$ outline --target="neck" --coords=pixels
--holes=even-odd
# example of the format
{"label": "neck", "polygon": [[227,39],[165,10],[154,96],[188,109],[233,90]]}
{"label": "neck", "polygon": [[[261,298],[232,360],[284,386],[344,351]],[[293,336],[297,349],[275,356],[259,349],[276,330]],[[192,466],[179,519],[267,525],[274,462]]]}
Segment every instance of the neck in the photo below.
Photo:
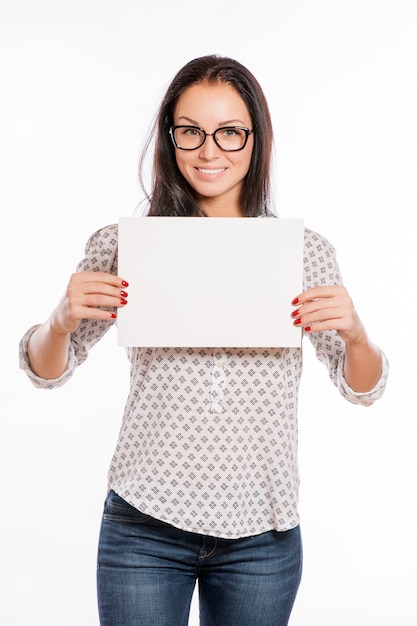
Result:
{"label": "neck", "polygon": [[209,199],[205,198],[200,200],[201,207],[205,213],[209,217],[243,217],[241,207],[234,203],[221,202],[217,199]]}

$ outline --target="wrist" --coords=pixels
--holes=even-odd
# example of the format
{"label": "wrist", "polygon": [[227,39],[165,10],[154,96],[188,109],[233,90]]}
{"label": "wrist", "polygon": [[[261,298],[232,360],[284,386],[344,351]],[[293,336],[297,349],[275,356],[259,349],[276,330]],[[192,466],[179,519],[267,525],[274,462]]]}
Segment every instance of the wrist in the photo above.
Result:
{"label": "wrist", "polygon": [[363,348],[370,344],[369,343],[367,335],[365,330],[362,324],[361,324],[359,329],[357,333],[352,338],[348,338],[345,340],[346,346],[352,348],[359,347]]}
{"label": "wrist", "polygon": [[48,330],[50,334],[56,337],[65,338],[69,338],[70,335],[73,329],[70,329],[63,324],[59,314],[56,310],[51,316],[48,321]]}

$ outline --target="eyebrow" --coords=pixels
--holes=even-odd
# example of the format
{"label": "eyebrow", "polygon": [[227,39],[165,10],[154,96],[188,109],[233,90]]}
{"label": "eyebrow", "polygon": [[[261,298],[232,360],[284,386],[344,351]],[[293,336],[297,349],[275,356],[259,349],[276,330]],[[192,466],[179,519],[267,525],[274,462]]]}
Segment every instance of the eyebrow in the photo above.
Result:
{"label": "eyebrow", "polygon": [[[238,119],[230,119],[232,120],[227,120],[219,123],[218,126],[219,127],[227,126],[232,124],[236,124],[237,123],[243,126],[245,126],[244,122],[242,120]],[[200,127],[199,123],[195,120],[186,116],[181,116],[177,119],[187,121],[193,125]]]}

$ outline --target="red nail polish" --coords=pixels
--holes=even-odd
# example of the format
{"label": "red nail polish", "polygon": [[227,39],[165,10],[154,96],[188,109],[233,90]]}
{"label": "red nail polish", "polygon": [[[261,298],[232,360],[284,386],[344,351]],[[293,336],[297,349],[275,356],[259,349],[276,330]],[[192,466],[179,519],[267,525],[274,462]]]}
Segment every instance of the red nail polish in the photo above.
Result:
{"label": "red nail polish", "polygon": [[118,316],[114,313],[111,313],[110,317],[113,319],[114,319]]}
{"label": "red nail polish", "polygon": [[304,330],[306,331],[304,332],[310,332],[312,330],[311,326],[306,326]]}
{"label": "red nail polish", "polygon": [[121,290],[120,295],[125,298],[128,296],[128,293],[123,290]]}
{"label": "red nail polish", "polygon": [[292,302],[292,303],[295,307],[300,302],[298,297],[296,297]]}
{"label": "red nail polish", "polygon": [[121,298],[120,300],[120,304],[124,305],[127,304],[127,300],[125,298]]}
{"label": "red nail polish", "polygon": [[294,311],[293,310],[292,315],[294,317],[298,317],[300,313],[298,309]]}
{"label": "red nail polish", "polygon": [[302,320],[303,319],[299,318],[294,321],[294,325],[300,325],[302,324]]}
{"label": "red nail polish", "polygon": [[122,280],[122,286],[124,287],[128,287],[129,285],[129,283],[124,280]]}

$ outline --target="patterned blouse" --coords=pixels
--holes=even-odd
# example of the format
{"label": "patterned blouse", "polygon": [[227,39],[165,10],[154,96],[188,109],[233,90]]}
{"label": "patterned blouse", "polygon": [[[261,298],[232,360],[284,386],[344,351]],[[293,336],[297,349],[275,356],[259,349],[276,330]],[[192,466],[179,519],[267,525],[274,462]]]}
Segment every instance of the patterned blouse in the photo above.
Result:
{"label": "patterned blouse", "polygon": [[[298,435],[297,418],[297,400],[302,368],[302,348],[136,348],[126,348],[131,367],[131,383],[117,443],[109,470],[107,486],[139,510],[184,530],[225,538],[236,538],[258,534],[272,529],[285,531],[299,524],[298,502],[299,480],[297,456]],[[382,375],[374,389],[365,393],[353,392],[343,377],[344,343],[335,331],[308,334],[318,358],[326,367],[330,377],[344,398],[356,404],[369,405],[381,396],[386,386],[388,363],[384,353]],[[29,329],[20,343],[20,364],[36,387],[51,389],[64,384],[87,357],[90,350],[115,321],[84,320],[72,335],[67,371],[56,380],[41,379],[31,371],[27,356],[28,339],[37,326]],[[303,289],[324,285],[340,285],[341,281],[333,247],[326,239],[305,228]],[[87,242],[84,259],[78,264],[77,271],[106,271],[117,275],[118,225],[110,225],[94,233]]]}

